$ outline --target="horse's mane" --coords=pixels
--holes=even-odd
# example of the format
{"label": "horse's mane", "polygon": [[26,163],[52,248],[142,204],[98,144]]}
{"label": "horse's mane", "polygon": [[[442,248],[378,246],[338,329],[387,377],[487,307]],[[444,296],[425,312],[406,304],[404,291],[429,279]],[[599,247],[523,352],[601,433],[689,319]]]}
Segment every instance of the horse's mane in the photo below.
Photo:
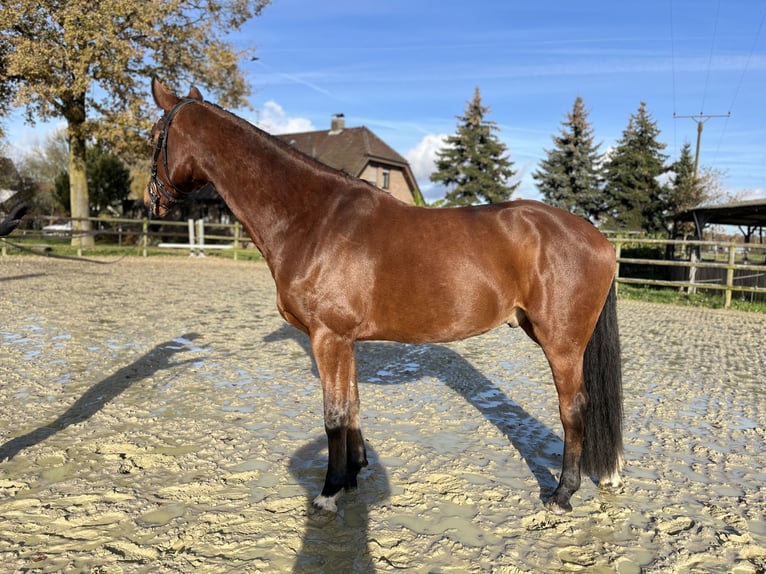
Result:
{"label": "horse's mane", "polygon": [[360,184],[365,185],[376,191],[382,191],[371,183],[328,165],[296,148],[283,140],[270,134],[262,129],[213,102],[203,101],[204,106],[222,118],[226,118],[245,131],[250,131],[254,133],[268,145],[288,154],[296,159],[309,164],[313,167],[329,175],[334,176],[344,181],[348,184]]}

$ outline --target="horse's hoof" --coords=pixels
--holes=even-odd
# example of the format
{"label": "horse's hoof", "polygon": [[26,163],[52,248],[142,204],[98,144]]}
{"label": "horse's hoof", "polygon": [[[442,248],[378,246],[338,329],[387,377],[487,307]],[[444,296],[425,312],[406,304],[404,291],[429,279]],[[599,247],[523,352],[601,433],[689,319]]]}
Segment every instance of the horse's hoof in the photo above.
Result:
{"label": "horse's hoof", "polygon": [[313,504],[314,508],[330,512],[336,513],[338,510],[337,505],[337,501],[340,497],[343,492],[342,490],[332,496],[325,496],[321,494],[314,499]]}
{"label": "horse's hoof", "polygon": [[551,497],[545,504],[546,509],[553,513],[557,515],[561,515],[566,514],[572,512],[572,505],[567,501],[562,501],[560,502]]}
{"label": "horse's hoof", "polygon": [[611,475],[600,478],[598,484],[599,489],[611,494],[617,494],[623,491],[623,481],[618,471]]}

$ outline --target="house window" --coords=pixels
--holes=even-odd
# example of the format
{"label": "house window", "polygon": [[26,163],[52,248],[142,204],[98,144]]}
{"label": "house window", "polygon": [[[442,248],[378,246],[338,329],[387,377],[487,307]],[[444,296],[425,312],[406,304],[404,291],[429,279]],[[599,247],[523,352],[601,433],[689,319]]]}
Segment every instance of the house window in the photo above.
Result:
{"label": "house window", "polygon": [[390,172],[387,170],[383,170],[382,175],[382,189],[386,190],[389,189],[390,185]]}

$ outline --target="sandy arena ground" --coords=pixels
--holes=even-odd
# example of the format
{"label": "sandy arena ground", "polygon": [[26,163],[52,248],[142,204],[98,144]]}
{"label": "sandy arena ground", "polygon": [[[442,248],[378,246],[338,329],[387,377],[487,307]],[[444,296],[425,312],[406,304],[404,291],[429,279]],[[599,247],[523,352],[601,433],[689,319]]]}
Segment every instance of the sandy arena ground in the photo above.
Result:
{"label": "sandy arena ground", "polygon": [[519,330],[501,328],[480,337],[448,345],[360,344],[358,350],[364,429],[371,464],[361,475],[360,488],[340,499],[338,515],[314,512],[308,503],[322,485],[326,457],[319,384],[305,337],[286,325],[276,313],[272,280],[264,264],[181,258],[127,259],[111,265],[14,256],[0,261],[0,572],[238,572],[412,572],[417,573],[518,572],[764,572],[766,568],[766,344],[766,315],[620,302],[626,405],[626,484],[622,493],[605,495],[588,479],[573,499],[574,513],[559,517],[546,512],[541,500],[555,488],[562,444],[556,396],[542,352]]}

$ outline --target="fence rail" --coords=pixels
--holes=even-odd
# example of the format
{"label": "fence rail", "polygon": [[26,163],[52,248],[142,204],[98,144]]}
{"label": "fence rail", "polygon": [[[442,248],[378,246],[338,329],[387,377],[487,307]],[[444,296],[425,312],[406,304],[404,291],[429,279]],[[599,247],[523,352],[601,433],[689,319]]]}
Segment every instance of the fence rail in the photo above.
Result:
{"label": "fence rail", "polygon": [[[766,301],[766,265],[753,264],[746,259],[751,256],[766,262],[766,245],[761,244],[708,241],[673,240],[630,238],[610,238],[617,254],[617,284],[634,284],[683,289],[692,294],[698,290],[723,291],[725,308],[730,307],[733,293],[750,294],[753,300]],[[641,246],[664,247],[665,258],[657,259],[623,256],[625,250]],[[657,268],[671,270],[664,275],[656,272]],[[737,262],[738,251],[742,253],[743,261]],[[725,254],[725,261],[718,261],[719,254]],[[705,255],[715,260],[709,262],[704,259]],[[652,276],[646,277],[647,269]],[[636,272],[636,268],[644,272]]]}
{"label": "fence rail", "polygon": [[92,227],[91,231],[84,233],[75,232],[77,219],[39,217],[26,220],[7,241],[2,241],[2,253],[4,257],[12,247],[15,239],[23,239],[26,246],[29,241],[40,242],[36,246],[41,248],[50,247],[46,244],[61,242],[65,240],[75,246],[78,256],[82,257],[87,248],[82,241],[77,240],[91,235],[102,243],[137,249],[143,257],[148,256],[149,249],[170,250],[188,249],[190,256],[204,256],[208,250],[232,250],[234,260],[244,251],[252,248],[252,242],[243,232],[243,226],[237,222],[232,224],[208,223],[201,220],[178,221],[116,218],[88,218]]}
{"label": "fence rail", "polygon": [[[724,306],[729,308],[733,293],[748,294],[754,299],[766,302],[766,245],[711,241],[650,239],[631,237],[609,237],[617,254],[617,284],[631,284],[682,289],[692,293],[699,290],[724,292]],[[145,258],[151,250],[188,250],[191,256],[204,256],[206,250],[222,250],[231,251],[235,260],[244,250],[252,249],[252,243],[240,224],[207,223],[200,220],[176,221],[115,218],[89,218],[93,229],[89,233],[103,242],[136,249]],[[39,218],[27,219],[9,240],[41,241],[44,249],[46,242],[76,239],[81,236],[71,230],[80,226],[70,219]],[[654,258],[632,256],[630,252],[647,248],[654,249]],[[2,256],[13,246],[2,240]],[[86,249],[81,243],[76,249],[79,257]],[[763,263],[758,265],[747,260],[750,256]]]}

